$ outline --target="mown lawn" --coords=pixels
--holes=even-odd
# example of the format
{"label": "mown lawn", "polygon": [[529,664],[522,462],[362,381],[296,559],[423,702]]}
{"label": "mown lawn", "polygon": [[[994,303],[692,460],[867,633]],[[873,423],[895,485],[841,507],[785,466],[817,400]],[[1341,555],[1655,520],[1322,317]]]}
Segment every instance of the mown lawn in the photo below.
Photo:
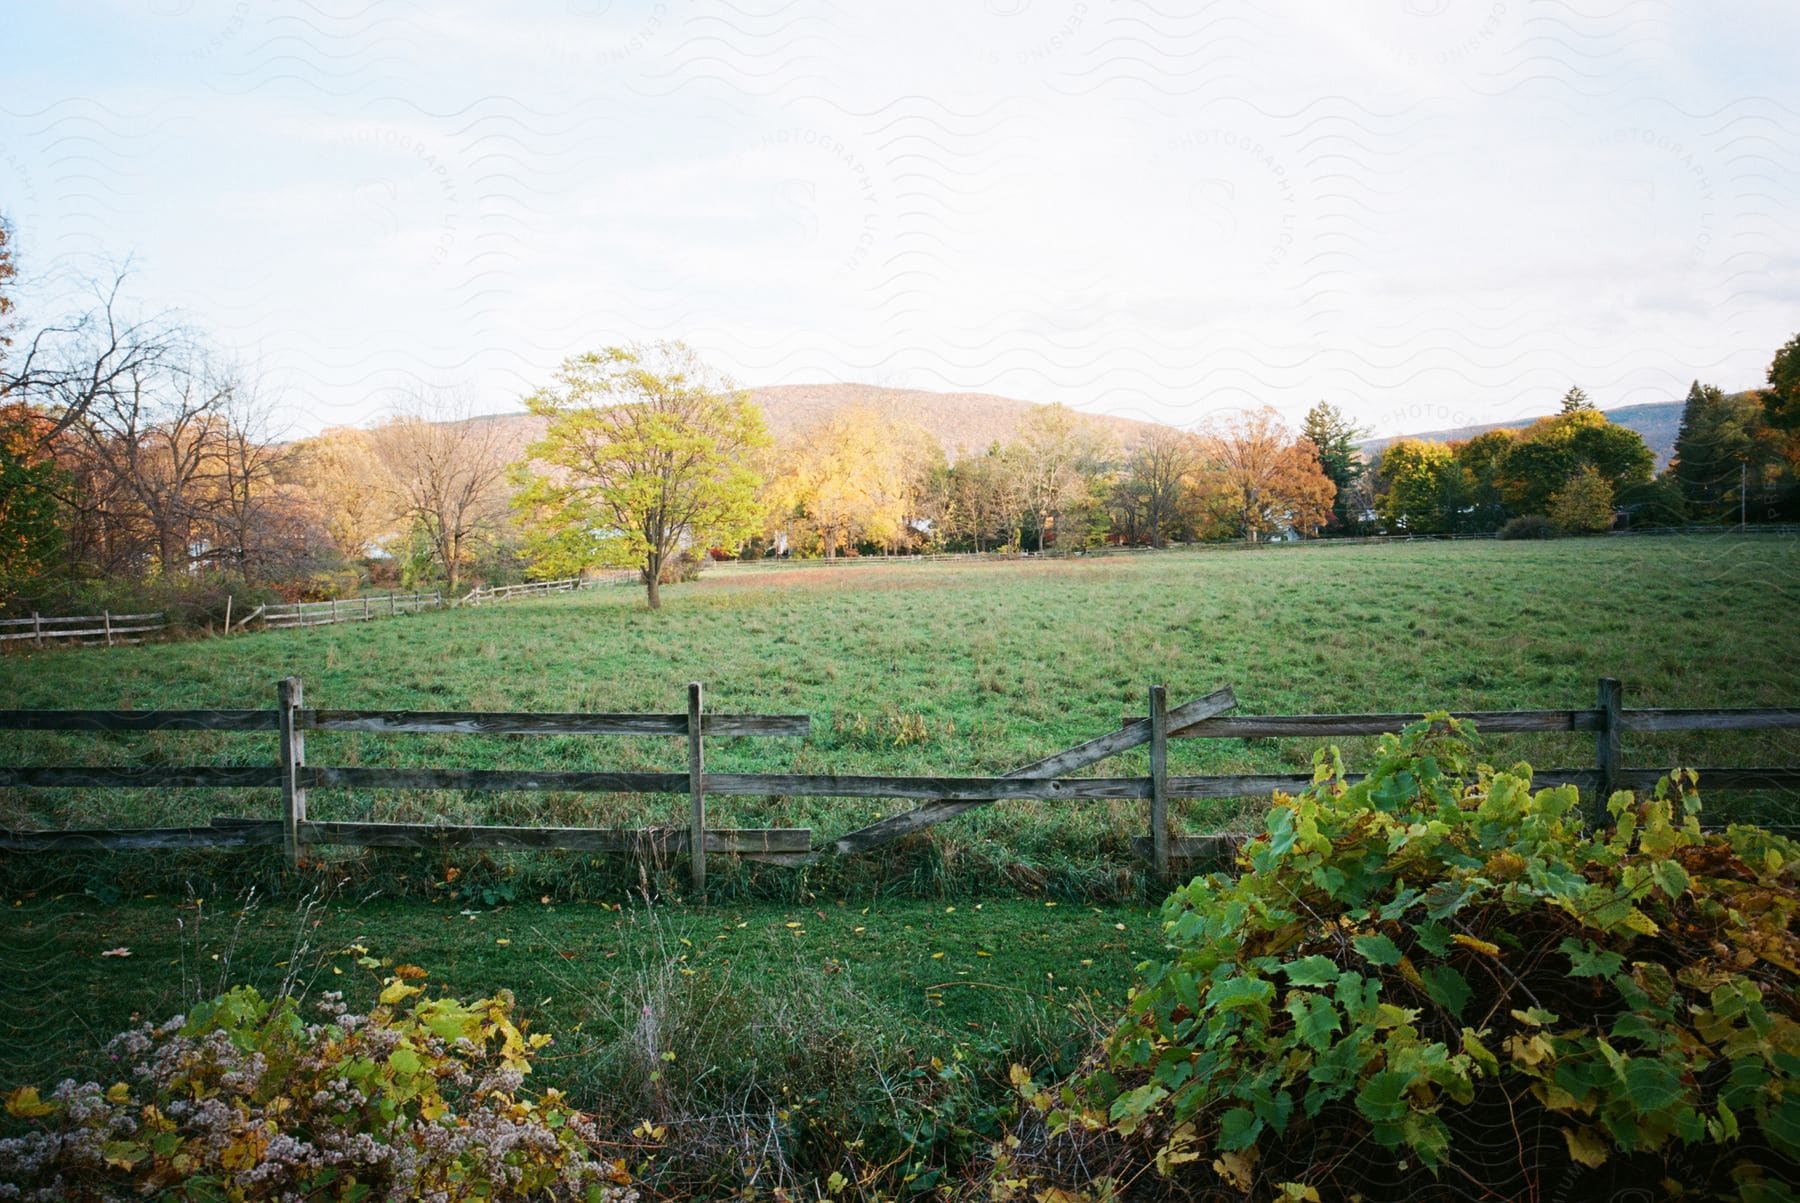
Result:
{"label": "mown lawn", "polygon": [[[1778,538],[1690,537],[1296,548],[980,565],[874,565],[716,576],[668,591],[665,611],[648,613],[637,590],[618,588],[370,623],[133,648],[24,652],[0,657],[0,693],[17,707],[235,707],[271,705],[279,676],[302,676],[309,704],[328,708],[678,711],[688,680],[706,681],[710,710],[810,713],[811,738],[715,741],[707,756],[713,770],[991,775],[1106,731],[1143,707],[1147,684],[1165,682],[1173,704],[1229,683],[1246,713],[1588,705],[1600,675],[1624,680],[1627,705],[1776,705],[1800,700],[1800,543]],[[830,870],[726,872],[719,886],[795,898],[806,889],[927,894],[1006,889],[1095,898],[1132,896],[1136,872],[1127,841],[1146,827],[1141,804],[1008,803],[965,816],[903,854]],[[680,740],[314,735],[307,742],[310,763],[579,768],[684,768]],[[314,791],[313,817],[626,825],[683,822],[678,798]],[[273,792],[0,792],[0,826],[204,823],[213,814],[273,815]],[[268,763],[271,737],[201,733],[136,737],[0,735],[0,756],[10,763]],[[713,799],[715,825],[809,827],[823,840],[905,806],[877,799]],[[1793,733],[1633,737],[1629,763],[1800,763]],[[1171,749],[1172,772],[1291,771],[1311,764],[1312,741],[1188,740]],[[1587,737],[1510,736],[1489,741],[1495,760],[1583,766],[1594,755]],[[1178,821],[1192,832],[1249,824],[1258,802],[1181,802]],[[1733,799],[1733,811],[1793,822],[1793,798]],[[1097,766],[1106,775],[1145,772],[1142,752]],[[550,862],[561,875],[609,871],[574,859]],[[407,874],[392,856],[381,872]]]}

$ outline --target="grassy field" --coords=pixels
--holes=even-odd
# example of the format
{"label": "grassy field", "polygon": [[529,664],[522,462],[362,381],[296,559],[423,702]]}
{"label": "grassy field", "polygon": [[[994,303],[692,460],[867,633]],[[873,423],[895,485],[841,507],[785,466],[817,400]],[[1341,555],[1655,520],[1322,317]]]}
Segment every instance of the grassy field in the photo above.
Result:
{"label": "grassy field", "polygon": [[[467,998],[511,988],[535,1024],[558,1035],[540,1076],[628,1132],[641,1118],[667,1125],[666,1140],[628,1153],[658,1193],[714,1194],[747,1175],[744,1147],[775,1150],[762,1185],[814,1186],[836,1169],[873,1195],[961,1174],[1010,1116],[1009,1063],[1068,1072],[1157,940],[1148,883],[1127,845],[1146,826],[1142,804],[1009,803],[980,810],[879,855],[802,870],[712,862],[712,906],[649,905],[681,892],[682,863],[643,867],[571,855],[342,854],[295,878],[273,852],[0,859],[0,980],[9,1038],[0,1043],[0,1085],[106,1071],[100,1047],[135,1018],[162,1018],[231,983],[335,989],[365,1004],[380,976],[357,958],[422,964],[437,987]],[[618,588],[375,623],[122,649],[14,653],[0,658],[0,694],[14,707],[250,707],[271,705],[279,676],[301,675],[310,704],[336,708],[675,711],[690,679],[706,680],[713,710],[810,713],[811,738],[709,744],[712,769],[990,775],[1109,730],[1160,680],[1177,702],[1229,683],[1244,713],[1584,706],[1602,674],[1626,681],[1628,705],[1773,705],[1800,699],[1800,548],[1770,539],[1638,539],[1295,549],[998,565],[887,565],[723,575],[669,591],[664,613],[647,613],[637,592]],[[311,735],[310,763],[681,769],[680,740]],[[611,825],[681,822],[680,800],[587,796],[316,793],[315,816]],[[224,813],[273,816],[271,792],[0,792],[0,826],[185,823]],[[0,763],[268,763],[271,737],[206,733],[108,737],[0,735]],[[809,826],[821,840],[906,805],[853,799],[718,799],[715,824]],[[1800,763],[1792,732],[1630,739],[1630,763]],[[1195,741],[1171,748],[1173,772],[1289,770],[1311,763],[1307,741]],[[1494,760],[1589,764],[1588,738],[1515,736],[1488,741]],[[1188,802],[1176,814],[1189,831],[1250,825],[1260,803]],[[1716,811],[1796,821],[1792,797],[1713,799]],[[1099,766],[1108,775],[1146,771],[1142,752]]]}
{"label": "grassy field", "polygon": [[[669,591],[664,612],[649,613],[636,590],[612,589],[371,623],[132,648],[13,653],[0,659],[0,692],[18,707],[234,707],[271,705],[279,676],[301,675],[309,704],[331,708],[678,711],[688,680],[706,680],[711,710],[810,713],[810,739],[716,741],[707,754],[713,770],[991,775],[1103,732],[1142,708],[1148,683],[1166,683],[1172,704],[1229,683],[1244,713],[1585,706],[1602,674],[1625,681],[1627,705],[1776,705],[1800,699],[1800,545],[1787,539],[1713,537],[1301,548],[993,565],[873,565],[718,576]],[[1145,829],[1142,804],[1010,803],[976,812],[891,855],[826,870],[750,869],[722,874],[719,889],[792,899],[815,889],[856,897],[884,891],[926,896],[1005,889],[1098,899],[1136,896],[1129,839]],[[310,763],[572,768],[685,768],[680,740],[313,735],[307,743]],[[676,798],[314,791],[313,817],[622,825],[684,822]],[[0,826],[204,823],[213,814],[274,815],[273,792],[0,792]],[[0,757],[11,763],[268,763],[272,737],[198,733],[154,736],[0,735]],[[715,825],[809,827],[823,840],[905,806],[880,800],[714,798]],[[1800,763],[1793,733],[1633,737],[1629,763]],[[1314,742],[1191,740],[1172,747],[1171,772],[1290,771],[1310,765]],[[1511,736],[1488,741],[1496,761],[1586,765],[1593,755],[1586,737]],[[636,873],[613,864],[538,857],[566,892],[582,881],[609,898]],[[1193,832],[1253,822],[1258,802],[1178,803],[1178,822]],[[387,881],[441,878],[442,866],[393,855],[356,862]],[[1793,798],[1733,799],[1734,812],[1793,822]],[[1105,775],[1145,772],[1142,752],[1097,766]],[[219,863],[203,857],[181,862],[183,874]]]}

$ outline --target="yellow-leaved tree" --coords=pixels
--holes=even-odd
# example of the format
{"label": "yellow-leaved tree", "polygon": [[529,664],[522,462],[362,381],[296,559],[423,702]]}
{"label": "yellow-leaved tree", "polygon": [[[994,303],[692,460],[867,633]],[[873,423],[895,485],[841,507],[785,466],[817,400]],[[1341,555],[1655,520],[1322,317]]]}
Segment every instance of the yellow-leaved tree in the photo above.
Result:
{"label": "yellow-leaved tree", "polygon": [[826,560],[834,558],[841,547],[864,541],[892,545],[905,533],[919,468],[935,445],[924,431],[912,426],[895,427],[866,406],[851,404],[833,412],[785,443],[781,470],[770,483],[766,501],[771,533],[817,545]]}
{"label": "yellow-leaved tree", "polygon": [[1558,529],[1568,533],[1597,533],[1610,529],[1614,519],[1614,491],[1611,482],[1593,465],[1583,465],[1550,500],[1549,516]]}
{"label": "yellow-leaved tree", "polygon": [[769,442],[761,414],[746,394],[707,368],[692,349],[677,341],[606,348],[566,359],[552,383],[526,400],[531,412],[549,421],[544,436],[529,448],[523,486],[513,502],[526,532],[526,554],[538,572],[559,577],[602,565],[640,567],[650,608],[659,610],[665,570],[684,549],[698,556],[711,546],[734,546],[757,531],[760,515],[755,454]]}

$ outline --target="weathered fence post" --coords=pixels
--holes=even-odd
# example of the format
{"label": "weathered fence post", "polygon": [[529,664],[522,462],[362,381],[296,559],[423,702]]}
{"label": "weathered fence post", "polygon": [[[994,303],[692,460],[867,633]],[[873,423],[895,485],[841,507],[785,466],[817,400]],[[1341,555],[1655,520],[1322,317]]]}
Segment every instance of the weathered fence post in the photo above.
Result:
{"label": "weathered fence post", "polygon": [[371,618],[370,605],[370,599],[365,595],[362,600],[363,604],[362,620],[367,621]]}
{"label": "weathered fence post", "polygon": [[687,726],[689,754],[690,800],[691,805],[689,841],[692,888],[697,899],[704,900],[706,884],[705,854],[706,822],[703,776],[703,683],[694,681],[688,685],[688,717]]}
{"label": "weathered fence post", "polygon": [[1159,880],[1167,880],[1170,868],[1170,853],[1167,808],[1167,746],[1168,728],[1165,686],[1158,684],[1149,688],[1150,756],[1151,790],[1150,805],[1150,831],[1154,868]]}
{"label": "weathered fence post", "polygon": [[301,771],[304,765],[304,733],[298,722],[298,712],[303,704],[303,687],[300,677],[288,677],[278,683],[278,715],[280,770],[283,813],[284,842],[290,867],[298,868],[301,854],[301,826],[306,820],[306,790],[301,781]]}
{"label": "weathered fence post", "polygon": [[103,610],[103,624],[105,640],[105,645],[109,647],[113,646],[113,640],[112,627],[110,615],[110,610]]}
{"label": "weathered fence post", "polygon": [[1590,826],[1596,830],[1608,820],[1607,804],[1620,778],[1623,756],[1622,687],[1618,679],[1602,678],[1598,682],[1597,708],[1600,712],[1600,724],[1595,736],[1598,776]]}
{"label": "weathered fence post", "polygon": [[34,640],[34,646],[41,648],[43,646],[42,641],[42,621],[39,612],[35,610],[32,613]]}
{"label": "weathered fence post", "polygon": [[390,618],[398,615],[397,607],[394,594],[391,590],[388,598],[390,609]]}
{"label": "weathered fence post", "polygon": [[338,622],[338,603],[335,597],[330,600],[330,605],[331,623],[334,624]]}

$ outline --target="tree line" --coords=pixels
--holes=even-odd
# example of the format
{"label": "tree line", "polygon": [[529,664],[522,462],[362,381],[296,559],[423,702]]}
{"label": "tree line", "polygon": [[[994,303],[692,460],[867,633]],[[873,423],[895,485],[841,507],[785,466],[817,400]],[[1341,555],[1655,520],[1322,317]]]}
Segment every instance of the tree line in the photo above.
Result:
{"label": "tree line", "polygon": [[342,596],[367,586],[489,583],[573,575],[606,565],[638,568],[653,608],[667,582],[692,576],[704,558],[875,555],[946,551],[1073,552],[1101,545],[1495,531],[1526,518],[1568,531],[1607,529],[1621,514],[1656,523],[1772,516],[1793,507],[1800,383],[1800,337],[1777,353],[1766,392],[1732,395],[1695,383],[1672,466],[1660,476],[1641,437],[1609,421],[1575,388],[1552,418],[1450,444],[1403,439],[1365,456],[1362,431],[1324,401],[1294,431],[1270,407],[1222,415],[1191,431],[1152,425],[1132,438],[1062,405],[1033,407],[1010,440],[952,456],[928,430],[852,403],[777,441],[752,400],[680,343],[620,346],[571,357],[525,402],[539,434],[527,445],[516,422],[475,416],[467,398],[443,390],[400,393],[377,424],[285,440],[257,374],[169,315],[144,315],[125,301],[123,273],[95,289],[87,306],[27,329],[16,319],[11,231],[0,221],[0,608],[56,610],[85,598],[187,597],[203,610],[230,592],[240,600]]}
{"label": "tree line", "polygon": [[1616,527],[1787,521],[1800,515],[1800,335],[1777,351],[1767,373],[1769,388],[1732,394],[1695,381],[1687,394],[1672,459],[1658,474],[1654,455],[1635,432],[1606,420],[1579,387],[1569,389],[1558,413],[1519,429],[1498,428],[1465,440],[1444,443],[1400,438],[1370,458],[1361,508],[1364,519],[1388,533],[1420,534],[1506,532],[1509,528],[1594,532]]}

